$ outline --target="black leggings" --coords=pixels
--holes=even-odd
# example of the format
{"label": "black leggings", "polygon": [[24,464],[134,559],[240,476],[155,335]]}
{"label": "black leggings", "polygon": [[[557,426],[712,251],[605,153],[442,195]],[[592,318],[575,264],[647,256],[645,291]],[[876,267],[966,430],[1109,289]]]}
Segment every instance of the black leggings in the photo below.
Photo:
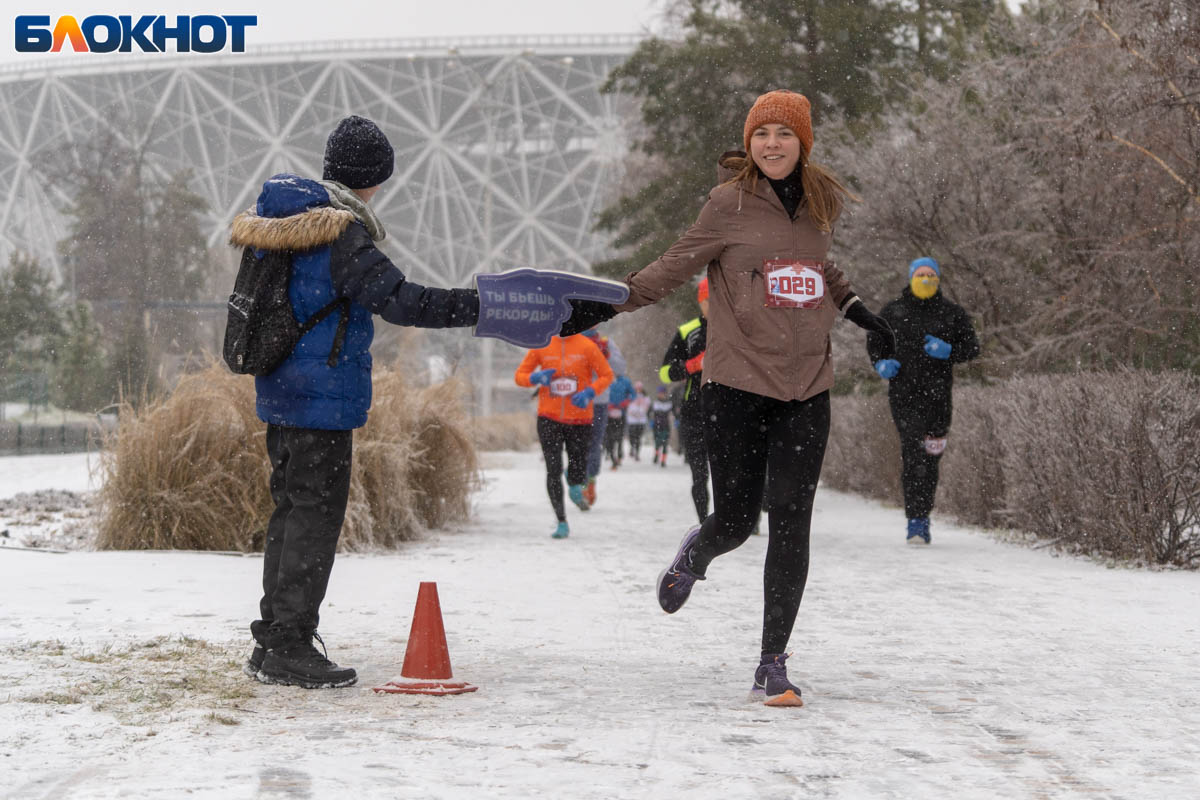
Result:
{"label": "black leggings", "polygon": [[610,417],[605,432],[605,449],[610,461],[614,466],[619,464],[623,459],[623,445],[625,430],[624,417],[616,418]]}
{"label": "black leggings", "polygon": [[703,522],[708,515],[709,495],[708,487],[709,479],[709,467],[704,420],[704,413],[699,413],[681,415],[679,430],[684,449],[685,459],[690,468],[692,480],[691,495],[699,521]]}
{"label": "black leggings", "polygon": [[587,483],[587,472],[586,465],[593,427],[589,424],[566,424],[539,416],[537,420],[537,431],[542,448],[547,471],[546,488],[558,521],[566,521],[563,497],[562,474],[563,470],[562,455],[565,444],[567,455],[567,480],[570,485],[581,485]]}
{"label": "black leggings", "polygon": [[639,454],[641,442],[645,428],[645,424],[637,423],[630,423],[627,427],[631,456],[636,460],[639,458]]}
{"label": "black leggings", "polygon": [[714,513],[704,521],[693,558],[693,568],[703,575],[713,559],[742,545],[752,533],[763,503],[765,479],[769,468],[769,538],[764,570],[764,603],[762,653],[785,653],[802,598],[808,574],[810,527],[813,502],[830,427],[830,407],[828,391],[802,401],[782,401],[709,382],[705,384],[702,395],[708,423],[705,427],[714,491]]}

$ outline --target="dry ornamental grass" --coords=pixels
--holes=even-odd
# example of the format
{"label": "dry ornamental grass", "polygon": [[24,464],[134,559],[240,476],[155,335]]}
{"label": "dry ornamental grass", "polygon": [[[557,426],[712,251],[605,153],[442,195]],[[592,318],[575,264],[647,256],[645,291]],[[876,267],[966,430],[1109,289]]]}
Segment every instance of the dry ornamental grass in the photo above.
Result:
{"label": "dry ornamental grass", "polygon": [[[252,552],[262,549],[267,521],[273,508],[268,489],[270,466],[265,447],[266,425],[255,417],[253,380],[229,373],[219,362],[184,378],[170,395],[135,407],[124,403],[117,430],[108,438],[102,461],[101,518],[96,546],[100,549],[184,549]],[[339,545],[340,550],[387,548],[415,537],[422,529],[441,527],[469,516],[471,495],[478,485],[478,465],[457,380],[425,388],[410,388],[395,371],[375,369],[374,403],[366,426],[355,432],[353,472],[349,503]]]}

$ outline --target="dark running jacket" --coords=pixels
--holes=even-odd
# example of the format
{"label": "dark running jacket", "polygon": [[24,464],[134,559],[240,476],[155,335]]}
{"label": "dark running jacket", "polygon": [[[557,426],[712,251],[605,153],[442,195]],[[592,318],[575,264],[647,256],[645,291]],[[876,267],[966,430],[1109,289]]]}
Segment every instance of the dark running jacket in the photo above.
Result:
{"label": "dark running jacket", "polygon": [[700,391],[703,381],[703,372],[688,374],[685,362],[705,351],[707,343],[707,320],[703,317],[697,317],[680,326],[673,338],[664,356],[659,373],[660,380],[664,383],[679,381],[685,381],[681,399],[680,416],[692,419],[702,414]]}
{"label": "dark running jacket", "polygon": [[[979,356],[980,346],[970,319],[963,308],[944,298],[940,291],[928,300],[920,300],[906,286],[900,297],[887,304],[880,313],[891,325],[896,337],[896,358],[901,366],[896,376],[889,381],[889,398],[893,406],[900,408],[922,406],[941,410],[949,417],[953,379],[953,365],[969,361]],[[925,334],[931,334],[949,343],[952,348],[949,358],[944,360],[933,358],[924,352]],[[879,334],[868,333],[866,346],[872,364],[882,357],[883,343]]]}

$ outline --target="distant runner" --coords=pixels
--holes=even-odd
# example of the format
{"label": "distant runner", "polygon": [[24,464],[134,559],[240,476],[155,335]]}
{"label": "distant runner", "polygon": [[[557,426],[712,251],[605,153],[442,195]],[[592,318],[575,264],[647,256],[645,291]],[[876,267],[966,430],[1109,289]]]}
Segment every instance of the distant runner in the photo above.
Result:
{"label": "distant runner", "polygon": [[594,342],[580,334],[566,337],[555,336],[546,347],[528,350],[513,378],[519,387],[538,386],[537,429],[545,460],[547,492],[557,520],[552,538],[565,538],[570,534],[563,499],[563,449],[567,454],[567,476],[569,497],[581,510],[588,511],[590,506],[585,498],[586,464],[592,432],[593,398],[613,381],[614,375],[606,360]]}

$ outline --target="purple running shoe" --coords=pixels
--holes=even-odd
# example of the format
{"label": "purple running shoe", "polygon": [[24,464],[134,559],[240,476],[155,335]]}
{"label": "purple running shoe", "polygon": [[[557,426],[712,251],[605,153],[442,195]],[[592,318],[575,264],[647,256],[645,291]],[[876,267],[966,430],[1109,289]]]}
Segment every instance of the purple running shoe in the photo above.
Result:
{"label": "purple running shoe", "polygon": [[763,656],[761,665],[756,669],[752,691],[752,696],[757,699],[761,699],[765,705],[779,707],[796,707],[803,706],[800,688],[788,681],[785,663],[790,654],[783,653]]}
{"label": "purple running shoe", "polygon": [[695,581],[706,580],[704,576],[696,574],[690,567],[692,550],[700,534],[700,527],[696,526],[685,534],[675,558],[670,566],[659,575],[657,586],[657,593],[660,606],[666,613],[675,613],[684,605],[689,596]]}

